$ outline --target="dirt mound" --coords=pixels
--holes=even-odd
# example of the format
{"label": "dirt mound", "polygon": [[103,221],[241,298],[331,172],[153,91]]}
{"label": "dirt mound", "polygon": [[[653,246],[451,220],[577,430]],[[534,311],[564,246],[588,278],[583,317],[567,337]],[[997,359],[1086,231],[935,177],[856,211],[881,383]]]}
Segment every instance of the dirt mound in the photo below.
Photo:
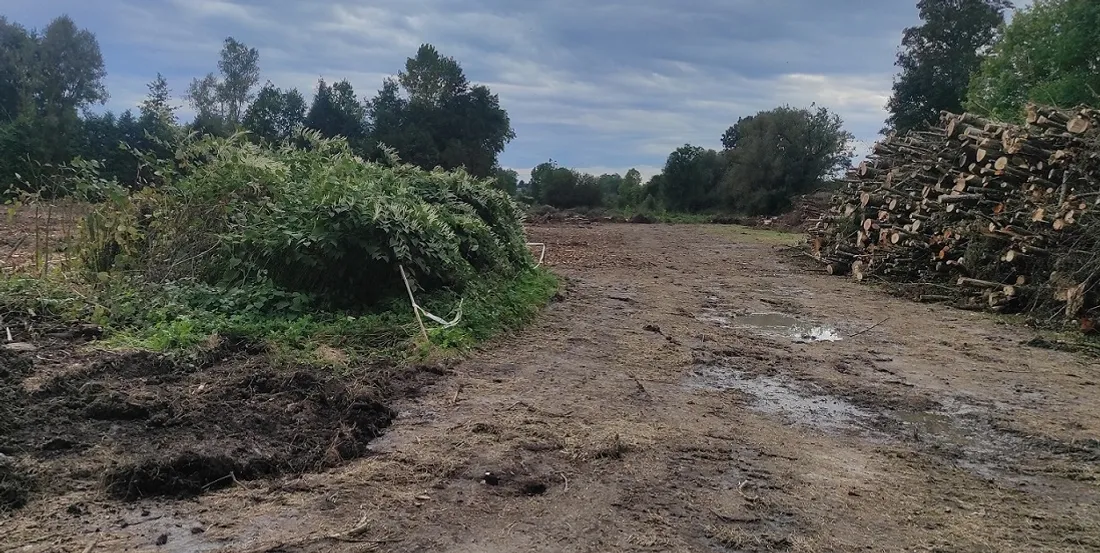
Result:
{"label": "dirt mound", "polygon": [[0,512],[21,507],[26,504],[34,482],[16,462],[9,451],[5,450],[3,437],[8,436],[15,427],[15,418],[14,401],[20,397],[20,380],[31,371],[31,363],[12,352],[0,348]]}
{"label": "dirt mound", "polygon": [[17,466],[12,458],[0,453],[0,513],[10,510],[20,508],[26,504],[30,495],[34,488],[34,480]]}
{"label": "dirt mound", "polygon": [[14,467],[28,464],[40,485],[39,493],[58,493],[89,485],[102,485],[110,496],[126,500],[154,496],[186,497],[231,485],[237,481],[318,471],[367,454],[367,444],[388,426],[396,414],[382,402],[400,388],[376,381],[394,374],[367,374],[361,379],[343,379],[323,369],[300,366],[276,370],[266,358],[239,346],[199,360],[181,361],[150,353],[116,354],[45,380],[37,390],[26,389],[23,379],[34,372],[31,359],[0,351],[0,398],[5,417],[0,417],[0,449],[8,463],[1,463],[0,507],[17,508],[27,501],[33,482]]}

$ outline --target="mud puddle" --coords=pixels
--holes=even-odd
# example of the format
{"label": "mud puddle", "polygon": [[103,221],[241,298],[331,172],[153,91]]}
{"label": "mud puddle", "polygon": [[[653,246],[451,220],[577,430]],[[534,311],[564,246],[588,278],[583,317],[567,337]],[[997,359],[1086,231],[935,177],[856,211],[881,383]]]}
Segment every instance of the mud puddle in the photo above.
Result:
{"label": "mud puddle", "polygon": [[948,460],[957,467],[988,481],[997,481],[1015,486],[1042,485],[1045,479],[1030,476],[1012,468],[1017,467],[1027,461],[1034,461],[1045,455],[1020,438],[997,430],[984,417],[968,412],[946,408],[939,411],[916,412],[900,411],[888,412],[887,416],[899,426],[897,434],[876,433],[881,439],[894,440],[898,439],[915,444]]}
{"label": "mud puddle", "polygon": [[860,421],[874,416],[874,414],[858,407],[843,399],[830,395],[807,390],[791,381],[778,377],[751,375],[743,371],[711,366],[702,366],[694,369],[687,379],[687,386],[713,390],[738,390],[752,397],[751,408],[758,412],[781,417],[793,423],[805,426],[836,430],[860,427]]}
{"label": "mud puddle", "polygon": [[783,313],[770,312],[735,315],[728,315],[707,307],[697,319],[718,324],[724,329],[749,331],[764,337],[790,340],[797,343],[832,342],[843,340],[843,336],[833,327],[799,319]]}
{"label": "mud puddle", "polygon": [[747,407],[756,412],[779,418],[789,423],[828,432],[856,436],[875,443],[912,445],[980,478],[1014,487],[1029,486],[1040,488],[1049,483],[1043,478],[1021,473],[1017,468],[1026,461],[1045,456],[1043,451],[1031,446],[1024,440],[993,427],[987,414],[966,403],[949,398],[944,399],[937,410],[921,411],[875,408],[867,397],[854,402],[834,394],[814,383],[781,376],[756,374],[733,367],[710,364],[698,365],[684,378],[683,386],[704,390],[737,390],[751,397]]}

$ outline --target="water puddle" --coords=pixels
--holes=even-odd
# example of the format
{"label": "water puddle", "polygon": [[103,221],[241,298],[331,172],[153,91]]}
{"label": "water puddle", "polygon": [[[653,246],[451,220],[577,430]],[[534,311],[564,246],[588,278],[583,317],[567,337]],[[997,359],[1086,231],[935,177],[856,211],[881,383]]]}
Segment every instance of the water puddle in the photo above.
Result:
{"label": "water puddle", "polygon": [[894,412],[891,417],[901,423],[903,432],[918,441],[932,441],[963,451],[978,453],[981,443],[977,436],[978,432],[965,429],[960,425],[960,421],[951,415],[932,412]]}
{"label": "water puddle", "polygon": [[808,341],[838,341],[843,339],[836,330],[827,326],[814,325],[780,313],[756,313],[730,318],[730,324],[736,328],[744,328],[757,329],[764,333],[770,333]]}
{"label": "water puddle", "polygon": [[753,411],[778,418],[790,423],[831,432],[844,431],[877,443],[917,443],[945,455],[953,464],[982,478],[1014,485],[1039,483],[1038,479],[1022,475],[1011,469],[1012,464],[1017,464],[1026,448],[1021,440],[994,429],[981,415],[979,409],[945,397],[938,411],[876,410],[860,407],[844,398],[830,394],[816,384],[781,376],[758,375],[738,368],[735,360],[730,360],[732,365],[697,365],[684,379],[684,386],[704,390],[737,390],[752,397],[748,406]]}
{"label": "water puddle", "polygon": [[1013,483],[1036,483],[1034,479],[1006,470],[1008,464],[1018,464],[1026,445],[1017,438],[995,430],[979,419],[969,417],[960,412],[892,412],[888,416],[901,423],[903,438],[932,446],[953,458],[956,466],[988,480],[998,480]]}
{"label": "water puddle", "polygon": [[754,397],[750,408],[759,412],[780,417],[797,424],[828,429],[845,429],[857,426],[861,419],[874,416],[869,412],[861,409],[843,399],[826,394],[807,392],[793,382],[777,377],[748,375],[741,371],[705,366],[694,369],[688,379],[691,387],[715,390],[738,390]]}
{"label": "water puddle", "polygon": [[748,330],[763,336],[774,338],[789,339],[798,342],[833,342],[843,340],[842,335],[835,329],[828,326],[800,320],[794,317],[780,313],[755,313],[733,316],[725,316],[712,309],[704,309],[704,312],[696,319],[719,324],[722,328]]}

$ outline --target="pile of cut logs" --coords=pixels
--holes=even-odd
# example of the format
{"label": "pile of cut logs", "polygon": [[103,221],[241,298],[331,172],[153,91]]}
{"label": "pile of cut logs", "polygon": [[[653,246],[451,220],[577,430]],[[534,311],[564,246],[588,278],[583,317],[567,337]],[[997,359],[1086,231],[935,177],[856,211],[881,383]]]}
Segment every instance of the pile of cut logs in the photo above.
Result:
{"label": "pile of cut logs", "polygon": [[969,114],[942,113],[938,127],[889,136],[874,146],[873,153],[847,176],[828,213],[821,216],[810,231],[811,256],[823,262],[829,274],[849,274],[859,281],[872,276],[894,282],[931,284],[943,292],[923,295],[923,300],[951,300],[960,305],[1078,320],[1087,329],[1100,317],[1100,195],[1100,110],[1087,109],[1063,110],[1030,105],[1025,126],[992,121]]}

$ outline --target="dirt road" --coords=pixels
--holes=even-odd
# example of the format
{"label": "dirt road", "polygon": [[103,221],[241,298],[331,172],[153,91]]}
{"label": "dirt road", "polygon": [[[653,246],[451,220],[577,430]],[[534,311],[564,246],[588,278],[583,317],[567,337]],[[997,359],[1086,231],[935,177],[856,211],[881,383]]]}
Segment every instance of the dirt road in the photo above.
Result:
{"label": "dirt road", "polygon": [[247,482],[188,501],[111,502],[91,492],[72,492],[85,509],[77,516],[53,502],[33,503],[0,523],[0,551],[86,551],[175,551],[434,551],[462,552],[579,551],[915,551],[919,552],[1100,551],[1100,364],[1066,353],[1024,347],[1031,334],[983,315],[908,302],[848,281],[810,272],[779,247],[792,238],[730,227],[597,225],[532,228],[531,238],[550,244],[546,262],[569,282],[538,323],[459,364],[417,396],[398,403],[396,420],[365,459],[301,479]]}

